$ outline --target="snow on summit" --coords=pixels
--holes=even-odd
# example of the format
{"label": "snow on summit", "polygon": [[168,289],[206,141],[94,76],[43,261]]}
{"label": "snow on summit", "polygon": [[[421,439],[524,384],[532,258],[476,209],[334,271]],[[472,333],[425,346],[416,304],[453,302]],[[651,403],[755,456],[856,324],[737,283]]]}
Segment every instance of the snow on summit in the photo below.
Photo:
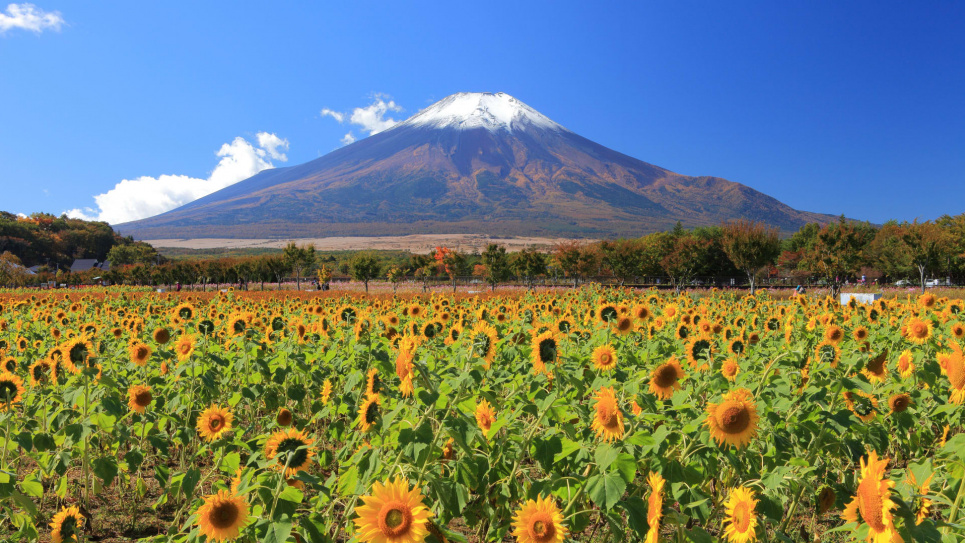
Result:
{"label": "snow on summit", "polygon": [[493,131],[505,129],[511,132],[514,128],[530,126],[559,131],[565,129],[526,104],[505,93],[458,93],[444,98],[396,126],[427,126],[435,128],[450,128],[461,129],[486,128]]}

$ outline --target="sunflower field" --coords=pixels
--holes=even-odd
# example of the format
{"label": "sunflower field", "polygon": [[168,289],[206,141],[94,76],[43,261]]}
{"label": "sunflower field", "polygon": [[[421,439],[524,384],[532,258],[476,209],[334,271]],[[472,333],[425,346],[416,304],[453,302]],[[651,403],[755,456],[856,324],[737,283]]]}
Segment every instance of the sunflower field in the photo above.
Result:
{"label": "sunflower field", "polygon": [[558,543],[564,541],[730,542],[777,541],[965,542],[965,353],[965,301],[930,294],[843,306],[830,299],[709,291],[683,294],[592,288],[487,295],[363,296],[332,293],[216,293],[173,295],[118,289],[64,293],[9,292],[0,297],[0,541],[47,541],[482,542]]}

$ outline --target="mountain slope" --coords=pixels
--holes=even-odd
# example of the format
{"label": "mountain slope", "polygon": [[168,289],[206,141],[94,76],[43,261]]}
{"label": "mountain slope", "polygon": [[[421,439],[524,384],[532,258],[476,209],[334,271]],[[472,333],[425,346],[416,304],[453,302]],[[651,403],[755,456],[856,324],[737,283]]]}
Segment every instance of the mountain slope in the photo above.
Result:
{"label": "mountain slope", "polygon": [[828,222],[830,216],[794,210],[779,201],[743,185],[719,178],[683,176],[614,151],[569,131],[518,100],[504,94],[462,93],[447,97],[392,128],[299,166],[269,170],[159,216],[116,226],[119,231],[143,239],[206,237],[307,237],[439,233],[483,233],[493,235],[633,236],[671,227],[678,219],[686,226],[710,225],[741,217],[764,221],[789,232],[808,222]]}

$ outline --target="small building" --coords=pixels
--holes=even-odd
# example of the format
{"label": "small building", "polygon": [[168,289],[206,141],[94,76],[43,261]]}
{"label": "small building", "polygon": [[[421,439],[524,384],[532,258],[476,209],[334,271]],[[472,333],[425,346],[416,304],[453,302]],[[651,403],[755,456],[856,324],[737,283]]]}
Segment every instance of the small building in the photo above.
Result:
{"label": "small building", "polygon": [[73,261],[70,268],[70,273],[80,273],[95,269],[104,272],[110,271],[110,263],[106,261],[100,262],[95,259],[78,259]]}

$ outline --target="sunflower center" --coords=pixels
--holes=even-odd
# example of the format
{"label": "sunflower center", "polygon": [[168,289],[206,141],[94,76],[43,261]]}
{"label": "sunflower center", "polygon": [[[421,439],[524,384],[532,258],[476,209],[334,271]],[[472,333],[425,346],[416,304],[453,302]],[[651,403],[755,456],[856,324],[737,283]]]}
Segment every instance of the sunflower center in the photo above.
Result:
{"label": "sunflower center", "polygon": [[866,477],[859,485],[857,494],[859,499],[858,504],[861,515],[865,522],[877,533],[885,531],[886,527],[884,521],[884,507],[881,494],[879,493],[878,482],[871,477]]}
{"label": "sunflower center", "polygon": [[378,407],[375,402],[371,402],[367,407],[365,413],[365,419],[368,424],[373,424],[378,416]]}
{"label": "sunflower center", "polygon": [[60,534],[63,539],[70,539],[75,534],[77,525],[77,519],[72,515],[65,517],[60,526]]}
{"label": "sunflower center", "polygon": [[17,395],[17,388],[14,383],[7,381],[0,381],[0,401],[7,402],[14,399]]}
{"label": "sunflower center", "polygon": [[667,388],[677,382],[678,378],[676,369],[671,364],[664,364],[656,370],[655,381],[657,385],[662,388]]}
{"label": "sunflower center", "polygon": [[745,501],[740,501],[734,508],[732,519],[733,526],[736,531],[742,534],[748,531],[751,519],[751,513],[749,509],[749,503]]}
{"label": "sunflower center", "polygon": [[923,323],[918,322],[913,325],[913,335],[917,338],[922,338],[926,337],[927,333],[927,326]]}
{"label": "sunflower center", "polygon": [[556,342],[552,339],[546,339],[539,343],[539,357],[542,362],[552,362],[556,357]]}
{"label": "sunflower center", "polygon": [[556,526],[549,514],[544,512],[538,512],[531,519],[529,527],[529,534],[534,541],[538,543],[542,543],[554,540],[556,535]]}
{"label": "sunflower center", "polygon": [[308,459],[308,448],[302,448],[305,444],[302,440],[295,438],[287,438],[280,443],[277,448],[278,453],[285,455],[279,457],[279,461],[287,461],[289,469],[302,467]]}
{"label": "sunflower center", "polygon": [[879,375],[883,373],[884,363],[884,359],[875,358],[870,361],[867,368],[872,374]]}
{"label": "sunflower center", "polygon": [[398,537],[406,535],[408,533],[413,521],[413,517],[411,509],[404,503],[397,501],[392,501],[383,505],[379,515],[378,522],[380,531],[387,537]]}
{"label": "sunflower center", "polygon": [[611,355],[607,353],[603,353],[600,357],[601,364],[605,365],[609,365],[611,361]]}
{"label": "sunflower center", "polygon": [[139,391],[135,396],[135,403],[139,406],[144,407],[150,404],[153,398],[151,391]]}
{"label": "sunflower center", "polygon": [[743,432],[750,425],[750,415],[748,411],[743,405],[737,404],[726,405],[719,417],[720,424],[724,432],[731,434],[735,434]]}
{"label": "sunflower center", "polygon": [[216,431],[223,426],[224,420],[220,415],[216,415],[211,417],[209,421],[209,427],[211,431]]}
{"label": "sunflower center", "polygon": [[603,405],[598,408],[598,416],[602,425],[607,428],[613,428],[619,425],[618,411],[610,405]]}
{"label": "sunflower center", "polygon": [[226,529],[234,525],[239,516],[239,510],[235,503],[229,501],[217,504],[212,510],[209,518],[212,525],[218,529]]}

